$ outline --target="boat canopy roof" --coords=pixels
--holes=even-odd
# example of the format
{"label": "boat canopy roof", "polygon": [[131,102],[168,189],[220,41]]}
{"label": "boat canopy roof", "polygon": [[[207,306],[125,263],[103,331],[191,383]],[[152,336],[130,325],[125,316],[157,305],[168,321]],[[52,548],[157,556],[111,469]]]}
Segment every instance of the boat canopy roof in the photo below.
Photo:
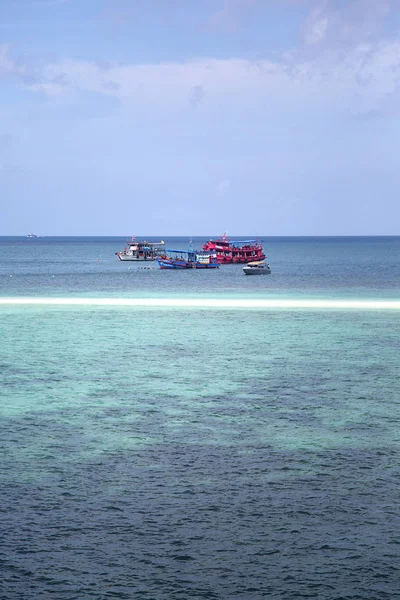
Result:
{"label": "boat canopy roof", "polygon": [[144,245],[149,246],[153,246],[164,245],[165,243],[164,241],[158,242],[147,242],[146,240],[142,241],[134,240],[129,240],[127,243],[130,245],[140,245],[140,246]]}
{"label": "boat canopy roof", "polygon": [[266,264],[265,261],[253,261],[248,263],[244,266],[251,266],[249,267],[258,266],[264,266]]}
{"label": "boat canopy roof", "polygon": [[194,253],[193,249],[192,251],[185,250],[169,249],[167,247],[167,252],[175,253],[186,254],[194,254]]}
{"label": "boat canopy roof", "polygon": [[256,240],[243,240],[239,241],[232,241],[229,243],[234,244],[240,244],[255,243],[258,241]]}

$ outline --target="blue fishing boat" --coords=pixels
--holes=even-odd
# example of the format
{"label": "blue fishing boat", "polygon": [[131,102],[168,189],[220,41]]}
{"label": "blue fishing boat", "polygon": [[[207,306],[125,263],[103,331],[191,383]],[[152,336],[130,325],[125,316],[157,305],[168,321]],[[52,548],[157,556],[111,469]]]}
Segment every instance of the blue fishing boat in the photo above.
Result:
{"label": "blue fishing boat", "polygon": [[216,256],[217,255],[202,251],[195,251],[190,246],[188,250],[183,250],[167,249],[167,256],[156,258],[161,269],[196,269],[219,268],[219,264]]}

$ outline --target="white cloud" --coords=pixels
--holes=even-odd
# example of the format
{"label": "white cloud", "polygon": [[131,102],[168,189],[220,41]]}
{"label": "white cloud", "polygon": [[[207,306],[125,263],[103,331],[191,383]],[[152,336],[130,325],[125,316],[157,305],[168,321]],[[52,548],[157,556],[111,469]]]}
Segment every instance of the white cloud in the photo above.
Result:
{"label": "white cloud", "polygon": [[217,196],[222,197],[226,195],[229,191],[231,187],[231,182],[228,178],[223,180],[219,181],[216,187],[215,191]]}
{"label": "white cloud", "polygon": [[349,47],[364,42],[378,39],[382,32],[383,27],[386,21],[390,16],[391,10],[396,8],[395,0],[349,0],[345,3],[339,3],[335,0],[323,0],[312,9],[304,27],[304,41],[309,45],[327,46],[339,48]]}
{"label": "white cloud", "polygon": [[14,67],[14,63],[10,56],[9,46],[5,44],[0,44],[0,74],[5,74],[13,71]]}
{"label": "white cloud", "polygon": [[15,59],[12,55],[10,47],[8,44],[0,44],[0,76],[4,76],[12,74],[23,76],[27,73],[27,68],[19,61]]}
{"label": "white cloud", "polygon": [[204,59],[181,63],[166,63],[158,65],[114,65],[103,67],[87,62],[69,62],[47,66],[42,73],[42,82],[34,86],[49,95],[86,90],[116,97],[123,105],[147,110],[156,109],[175,112],[199,103],[208,111],[232,113],[236,107],[257,112],[276,108],[283,112],[295,110],[296,106],[307,106],[322,110],[347,111],[354,113],[379,109],[379,102],[398,88],[400,80],[400,41],[375,44],[360,44],[340,58],[335,52],[327,52],[312,60],[300,62],[273,62],[266,60],[255,63],[247,60],[233,59],[226,60]]}
{"label": "white cloud", "polygon": [[[400,40],[360,43],[346,50],[328,48],[307,59],[296,53],[276,61],[235,59],[220,60],[203,58],[180,63],[175,62],[156,64],[99,64],[94,62],[69,60],[50,64],[33,70],[13,59],[7,46],[0,46],[0,71],[5,75],[20,75],[20,84],[34,92],[41,92],[50,99],[70,103],[79,102],[79,94],[86,91],[117,99],[122,109],[140,117],[146,115],[167,118],[173,115],[184,115],[198,107],[200,114],[207,114],[212,118],[232,119],[233,116],[244,122],[256,116],[302,112],[362,114],[384,110],[388,97],[400,89]],[[314,30],[314,42],[321,40],[326,28],[321,26]]]}
{"label": "white cloud", "polygon": [[191,105],[195,107],[199,105],[205,96],[205,91],[203,86],[201,85],[197,85],[192,88],[192,90],[190,96],[190,101]]}
{"label": "white cloud", "polygon": [[328,9],[328,0],[326,0],[313,8],[304,26],[304,37],[305,43],[311,45],[318,44],[323,41],[327,34],[329,19],[333,18]]}

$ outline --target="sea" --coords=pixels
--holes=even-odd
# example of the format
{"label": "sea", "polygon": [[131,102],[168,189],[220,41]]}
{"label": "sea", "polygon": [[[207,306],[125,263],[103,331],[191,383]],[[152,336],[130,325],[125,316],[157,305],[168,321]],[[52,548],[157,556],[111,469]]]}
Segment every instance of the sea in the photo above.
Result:
{"label": "sea", "polygon": [[[239,264],[208,270],[163,271],[154,263],[122,263],[114,253],[126,246],[126,237],[2,237],[0,243],[0,600],[255,600],[262,599],[375,600],[400,598],[400,237],[263,237],[263,243],[272,272],[264,276],[245,276]],[[186,249],[189,238],[164,238],[168,247]],[[192,239],[198,249],[208,237]]]}

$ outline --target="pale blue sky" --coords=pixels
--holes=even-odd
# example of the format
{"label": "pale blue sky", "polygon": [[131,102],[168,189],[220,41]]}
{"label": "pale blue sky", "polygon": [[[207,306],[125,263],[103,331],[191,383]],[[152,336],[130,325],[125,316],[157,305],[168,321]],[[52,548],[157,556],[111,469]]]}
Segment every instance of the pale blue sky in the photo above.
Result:
{"label": "pale blue sky", "polygon": [[400,124],[400,2],[396,0],[0,0],[0,235],[25,234],[32,231],[40,235],[213,235],[225,232],[258,235],[325,235],[400,234],[400,171],[398,164]]}

